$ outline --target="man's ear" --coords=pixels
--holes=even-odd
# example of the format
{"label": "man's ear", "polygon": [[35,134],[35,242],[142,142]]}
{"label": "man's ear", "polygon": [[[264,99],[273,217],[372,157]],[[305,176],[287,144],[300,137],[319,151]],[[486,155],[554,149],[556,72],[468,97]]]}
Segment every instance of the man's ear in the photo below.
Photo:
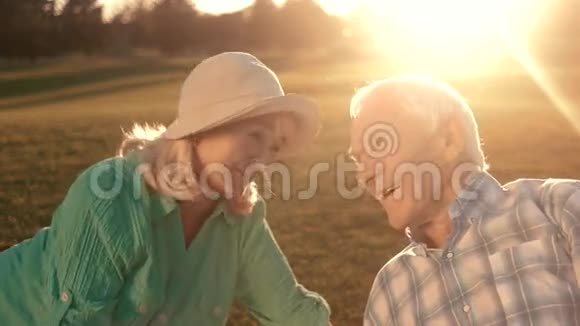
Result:
{"label": "man's ear", "polygon": [[464,128],[460,120],[456,116],[452,116],[442,127],[442,131],[444,151],[444,156],[447,162],[452,162],[458,160],[464,149],[465,141]]}

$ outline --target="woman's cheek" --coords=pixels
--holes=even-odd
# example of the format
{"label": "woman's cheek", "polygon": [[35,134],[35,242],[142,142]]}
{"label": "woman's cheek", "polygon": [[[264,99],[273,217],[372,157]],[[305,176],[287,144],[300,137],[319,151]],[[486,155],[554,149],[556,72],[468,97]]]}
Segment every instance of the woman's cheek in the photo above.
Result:
{"label": "woman's cheek", "polygon": [[254,159],[261,158],[263,154],[262,152],[255,143],[255,141],[245,141],[247,142],[240,143],[237,147],[237,151],[236,155],[239,161],[248,164]]}

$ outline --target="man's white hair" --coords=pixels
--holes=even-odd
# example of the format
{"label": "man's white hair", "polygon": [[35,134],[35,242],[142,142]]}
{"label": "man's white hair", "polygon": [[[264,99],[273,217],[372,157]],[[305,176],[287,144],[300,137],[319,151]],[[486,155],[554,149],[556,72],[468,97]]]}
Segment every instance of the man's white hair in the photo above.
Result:
{"label": "man's white hair", "polygon": [[458,91],[446,83],[424,75],[403,75],[373,82],[357,91],[351,100],[350,111],[351,118],[356,118],[364,106],[365,102],[372,97],[390,105],[395,105],[398,110],[403,110],[417,117],[419,121],[423,121],[428,132],[435,133],[440,125],[451,118],[457,118],[461,121],[465,138],[464,158],[479,166],[484,171],[489,168],[483,152],[477,125],[472,111],[467,102]]}

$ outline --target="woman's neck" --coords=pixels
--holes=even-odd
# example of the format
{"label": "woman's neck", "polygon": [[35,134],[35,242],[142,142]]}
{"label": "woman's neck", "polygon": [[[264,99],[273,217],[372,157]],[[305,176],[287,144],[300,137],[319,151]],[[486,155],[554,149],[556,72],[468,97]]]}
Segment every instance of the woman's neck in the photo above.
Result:
{"label": "woman's neck", "polygon": [[191,201],[183,201],[179,203],[180,207],[181,219],[186,247],[189,247],[190,244],[197,235],[218,204],[218,201],[207,198],[204,196],[199,196],[204,198],[202,198]]}

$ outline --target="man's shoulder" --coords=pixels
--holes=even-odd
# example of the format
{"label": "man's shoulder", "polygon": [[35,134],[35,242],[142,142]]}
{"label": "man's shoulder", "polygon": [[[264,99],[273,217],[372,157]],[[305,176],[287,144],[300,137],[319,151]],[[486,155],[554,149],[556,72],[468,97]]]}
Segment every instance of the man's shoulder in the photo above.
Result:
{"label": "man's shoulder", "polygon": [[557,178],[540,179],[522,178],[506,183],[503,187],[509,192],[523,196],[534,197],[539,201],[543,203],[564,202],[574,194],[580,190],[580,180]]}
{"label": "man's shoulder", "polygon": [[427,259],[413,259],[417,256],[422,256],[420,245],[412,243],[394,256],[382,267],[376,275],[369,296],[368,305],[369,309],[378,309],[382,311],[391,304],[391,313],[394,313],[395,307],[403,302],[414,292],[418,291],[417,284],[418,280],[424,279],[435,270],[434,267],[435,262]]}

